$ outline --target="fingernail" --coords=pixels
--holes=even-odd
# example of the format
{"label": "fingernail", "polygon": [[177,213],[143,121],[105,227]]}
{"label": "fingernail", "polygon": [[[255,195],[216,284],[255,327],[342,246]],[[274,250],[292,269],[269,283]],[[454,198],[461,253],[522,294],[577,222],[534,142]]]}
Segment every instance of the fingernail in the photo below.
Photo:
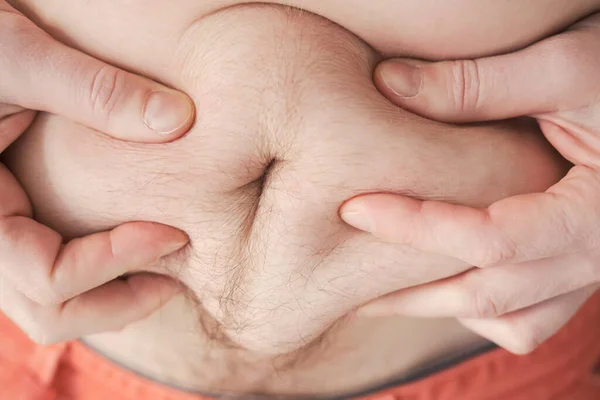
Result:
{"label": "fingernail", "polygon": [[380,70],[380,75],[383,82],[393,93],[402,98],[408,98],[416,96],[420,92],[423,80],[422,68],[397,61],[391,61],[381,65]]}
{"label": "fingernail", "polygon": [[355,211],[346,211],[341,214],[341,218],[348,224],[360,230],[371,233],[375,232],[375,224],[373,220],[367,215],[360,211]]}
{"label": "fingernail", "polygon": [[193,107],[189,99],[180,93],[161,91],[151,93],[147,100],[143,110],[145,124],[152,130],[162,135],[168,135],[176,131],[188,122],[192,116],[193,111]]}

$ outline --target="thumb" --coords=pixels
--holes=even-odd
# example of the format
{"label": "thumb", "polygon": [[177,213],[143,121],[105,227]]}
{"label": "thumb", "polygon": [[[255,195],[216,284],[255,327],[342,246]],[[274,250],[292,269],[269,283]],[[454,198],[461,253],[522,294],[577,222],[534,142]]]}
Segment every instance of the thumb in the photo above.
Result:
{"label": "thumb", "polygon": [[22,15],[15,12],[2,12],[0,16],[0,93],[0,103],[15,104],[26,108],[59,114],[100,131],[125,140],[145,142],[163,142],[171,140],[187,131],[193,122],[194,108],[192,101],[185,95],[162,85],[111,66],[66,46],[55,40]]}
{"label": "thumb", "polygon": [[582,107],[594,99],[600,88],[600,81],[597,77],[597,56],[600,52],[600,46],[594,36],[587,34],[590,29],[598,29],[587,25],[585,29],[575,29],[510,54],[471,60],[446,61],[434,63],[402,59],[388,60],[379,65],[375,72],[374,78],[379,90],[393,102],[401,107],[426,117],[447,122],[465,122],[504,119],[526,115],[534,116],[545,113]]}

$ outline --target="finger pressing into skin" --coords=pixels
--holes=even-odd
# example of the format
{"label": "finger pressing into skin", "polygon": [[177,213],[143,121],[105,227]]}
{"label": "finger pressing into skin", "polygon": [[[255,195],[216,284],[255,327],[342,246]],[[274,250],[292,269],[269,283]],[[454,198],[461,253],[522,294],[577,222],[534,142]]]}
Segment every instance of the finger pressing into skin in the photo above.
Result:
{"label": "finger pressing into skin", "polygon": [[3,84],[0,102],[15,104],[26,108],[59,114],[113,136],[125,140],[154,143],[170,141],[180,136],[191,127],[194,117],[194,105],[186,95],[144,78],[113,67],[64,45],[55,40],[22,15],[13,10],[0,13],[0,37],[4,39],[0,44],[0,80]]}
{"label": "finger pressing into skin", "polygon": [[598,247],[600,243],[600,231],[595,223],[600,217],[600,211],[596,205],[600,203],[600,174],[595,170],[581,166],[575,166],[564,179],[544,193],[520,195],[498,201],[486,209],[471,208],[434,201],[421,201],[401,196],[386,194],[376,194],[359,196],[346,202],[340,210],[341,216],[347,223],[357,228],[371,233],[387,241],[406,244],[421,250],[450,256],[479,267],[483,267],[534,260]]}
{"label": "finger pressing into skin", "polygon": [[122,225],[108,232],[97,233],[80,239],[75,239],[63,246],[61,236],[47,227],[25,217],[11,217],[0,220],[0,253],[4,266],[2,274],[18,290],[33,301],[41,305],[56,305],[82,293],[104,284],[124,274],[138,271],[157,260],[182,248],[188,241],[187,235],[177,229],[154,223],[135,222]]}
{"label": "finger pressing into skin", "polygon": [[426,63],[413,60],[397,59],[385,61],[376,68],[374,79],[379,90],[394,103],[415,113],[441,121],[458,122],[493,120],[578,108],[595,101],[600,87],[600,80],[596,79],[598,66],[597,57],[600,52],[600,46],[597,39],[600,34],[599,14],[592,16],[563,33],[544,40],[525,49],[508,54],[471,60],[461,60]]}
{"label": "finger pressing into skin", "polygon": [[460,321],[465,327],[490,340],[514,354],[528,354],[553,335],[571,319],[585,302],[590,297],[598,290],[598,285],[592,285],[555,298],[529,308],[495,319],[464,319]]}
{"label": "finger pressing into skin", "polygon": [[42,306],[32,301],[4,281],[0,286],[0,309],[19,326],[33,341],[43,344],[51,344],[78,338],[87,335],[122,329],[127,325],[145,318],[160,308],[182,289],[174,280],[158,275],[140,274],[130,276],[124,279],[115,280],[76,297],[60,305]]}
{"label": "finger pressing into skin", "polygon": [[368,316],[378,316],[401,315],[427,317],[491,318],[528,307],[587,286],[592,282],[600,282],[599,253],[593,254],[578,254],[562,256],[518,264],[513,264],[487,269],[472,269],[460,275],[390,294],[367,304],[358,310],[358,314]]}

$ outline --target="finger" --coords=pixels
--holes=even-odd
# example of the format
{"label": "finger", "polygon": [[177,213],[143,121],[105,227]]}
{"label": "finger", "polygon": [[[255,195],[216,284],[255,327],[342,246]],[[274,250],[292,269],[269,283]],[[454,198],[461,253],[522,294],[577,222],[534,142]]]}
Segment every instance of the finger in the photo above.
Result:
{"label": "finger", "polygon": [[[600,80],[596,79],[597,73],[597,57],[600,51],[598,15],[594,15],[581,24],[576,25],[569,31],[542,41],[522,50],[505,55],[469,60],[463,60],[429,63],[400,59],[385,61],[376,70],[374,78],[379,90],[396,104],[415,113],[438,120],[452,122],[480,121],[511,118],[516,116],[541,114],[558,110],[578,108],[595,100],[600,88]],[[596,34],[590,35],[591,30]]]}
{"label": "finger", "polygon": [[27,196],[17,180],[4,165],[0,164],[0,219],[6,216],[18,215],[31,217],[32,213],[31,206],[27,197]]}
{"label": "finger", "polygon": [[116,280],[78,296],[63,304],[47,307],[37,304],[7,284],[0,284],[0,309],[37,343],[48,344],[79,338],[87,335],[122,329],[127,325],[145,318],[157,310],[181,290],[178,284],[169,278],[150,274],[132,275],[124,280]]}
{"label": "finger", "polygon": [[0,105],[0,154],[25,131],[32,123],[35,117],[36,113],[30,110],[24,110],[21,108],[14,108],[14,111]]}
{"label": "finger", "polygon": [[600,246],[600,233],[594,221],[600,220],[600,212],[597,206],[600,201],[600,179],[596,171],[582,166],[575,166],[564,179],[544,193],[520,195],[498,201],[486,209],[477,209],[433,201],[422,201],[391,194],[375,194],[359,196],[346,202],[340,210],[342,219],[352,226],[371,233],[387,241],[405,244],[421,250],[454,257],[475,266],[486,267],[501,264],[516,263],[550,257],[566,253],[575,253]]}
{"label": "finger", "polygon": [[389,294],[362,307],[357,313],[367,316],[380,316],[399,315],[425,317],[493,318],[540,303],[547,300],[579,289],[600,280],[600,268],[598,264],[598,254],[576,254],[518,264],[514,264],[488,269],[473,269],[463,274],[439,281]]}
{"label": "finger", "polygon": [[497,319],[476,319],[460,320],[463,325],[478,334],[494,342],[509,351],[516,354],[527,354],[534,350],[541,344],[552,336],[572,318],[589,297],[597,291],[599,285],[593,285],[581,289],[577,291],[560,296],[530,308],[513,313]]}
{"label": "finger", "polygon": [[61,115],[121,139],[144,142],[163,142],[172,140],[187,131],[192,124],[194,113],[193,103],[188,97],[162,85],[113,67],[59,43],[17,12],[0,12],[0,102],[19,105],[25,108],[45,111]]}
{"label": "finger", "polygon": [[108,232],[97,233],[80,239],[75,239],[63,246],[61,235],[29,218],[17,216],[0,219],[0,259],[3,265],[2,276],[13,284],[15,288],[37,303],[43,305],[52,305],[59,304],[79,294],[104,284],[124,274],[137,271],[165,256],[174,252],[186,245],[188,238],[182,231],[166,226],[153,223],[136,222],[124,224]]}

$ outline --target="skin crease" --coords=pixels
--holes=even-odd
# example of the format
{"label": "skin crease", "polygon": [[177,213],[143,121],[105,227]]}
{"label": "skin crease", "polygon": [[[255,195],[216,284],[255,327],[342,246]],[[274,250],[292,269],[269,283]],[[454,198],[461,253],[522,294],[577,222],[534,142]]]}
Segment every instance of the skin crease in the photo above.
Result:
{"label": "skin crease", "polygon": [[[486,55],[508,52],[525,46],[562,29],[600,8],[599,0],[530,0],[526,2],[511,0],[450,0],[441,2],[437,0],[379,0],[375,2],[366,2],[359,0],[294,0],[260,1],[223,0],[179,1],[176,7],[172,7],[170,2],[161,0],[130,0],[126,2],[113,0],[98,2],[70,2],[66,0],[11,0],[13,5],[36,18],[45,25],[67,18],[80,31],[76,38],[70,35],[69,41],[75,44],[87,44],[86,49],[109,59],[112,63],[128,65],[133,59],[139,67],[147,61],[158,67],[159,62],[150,55],[143,62],[144,52],[114,51],[120,40],[119,31],[104,30],[102,43],[98,43],[91,31],[83,26],[91,21],[85,18],[75,21],[78,16],[92,13],[99,16],[97,22],[103,25],[114,17],[126,15],[131,29],[153,33],[138,36],[139,41],[134,45],[145,46],[156,35],[171,37],[178,35],[179,28],[187,26],[206,15],[231,6],[250,3],[271,3],[292,6],[323,16],[353,32],[386,56],[401,56],[433,60],[480,57]],[[168,54],[170,49],[160,47],[159,53]],[[164,15],[168,15],[171,24],[164,24]]]}
{"label": "skin crease", "polygon": [[[156,28],[152,35],[165,38],[135,52],[125,52],[148,38],[148,30],[131,28],[129,14],[110,18],[111,32],[129,31],[126,39],[84,45],[86,50],[126,64],[188,91],[201,111],[196,128],[183,140],[161,148],[120,143],[89,132],[61,118],[46,116],[38,120],[33,130],[15,146],[7,161],[33,200],[37,217],[68,235],[79,235],[132,219],[154,220],[185,229],[192,238],[193,246],[157,269],[179,277],[201,301],[210,326],[215,318],[229,339],[251,351],[221,349],[212,342],[213,353],[200,349],[209,341],[189,319],[191,305],[179,298],[162,313],[162,347],[189,368],[170,376],[154,367],[143,372],[190,387],[218,390],[274,392],[323,392],[357,388],[395,374],[399,369],[370,368],[382,374],[350,374],[333,379],[331,386],[318,385],[327,370],[347,356],[347,348],[365,342],[351,336],[360,321],[347,321],[323,343],[334,348],[325,359],[305,356],[307,363],[286,364],[308,342],[312,341],[355,306],[388,291],[442,277],[465,269],[465,265],[383,244],[346,227],[337,220],[337,209],[342,200],[369,189],[397,191],[480,206],[510,194],[543,189],[558,179],[565,169],[538,137],[507,127],[452,127],[427,121],[397,110],[376,93],[369,79],[377,56],[344,30],[309,15],[256,6],[219,12],[182,29],[177,18]],[[93,20],[46,17],[47,22],[61,27],[63,37],[79,38],[98,36],[103,19],[90,10]],[[215,365],[214,376],[199,377],[194,362],[205,365],[207,357],[226,354],[227,365]],[[144,330],[160,321],[152,320],[152,325],[132,326],[122,343],[144,340]],[[278,376],[273,376],[272,354],[289,353]],[[147,21],[165,15],[145,7]],[[259,182],[264,170],[273,159],[267,181]],[[505,167],[508,163],[521,173],[516,177]],[[357,356],[352,363],[374,364]],[[214,50],[215,40],[228,52]],[[30,156],[42,161],[33,165],[27,161]],[[372,326],[360,333],[376,331],[382,327]],[[397,343],[393,354],[404,354]],[[187,353],[197,348],[198,359]],[[173,315],[173,326],[163,327]]]}

